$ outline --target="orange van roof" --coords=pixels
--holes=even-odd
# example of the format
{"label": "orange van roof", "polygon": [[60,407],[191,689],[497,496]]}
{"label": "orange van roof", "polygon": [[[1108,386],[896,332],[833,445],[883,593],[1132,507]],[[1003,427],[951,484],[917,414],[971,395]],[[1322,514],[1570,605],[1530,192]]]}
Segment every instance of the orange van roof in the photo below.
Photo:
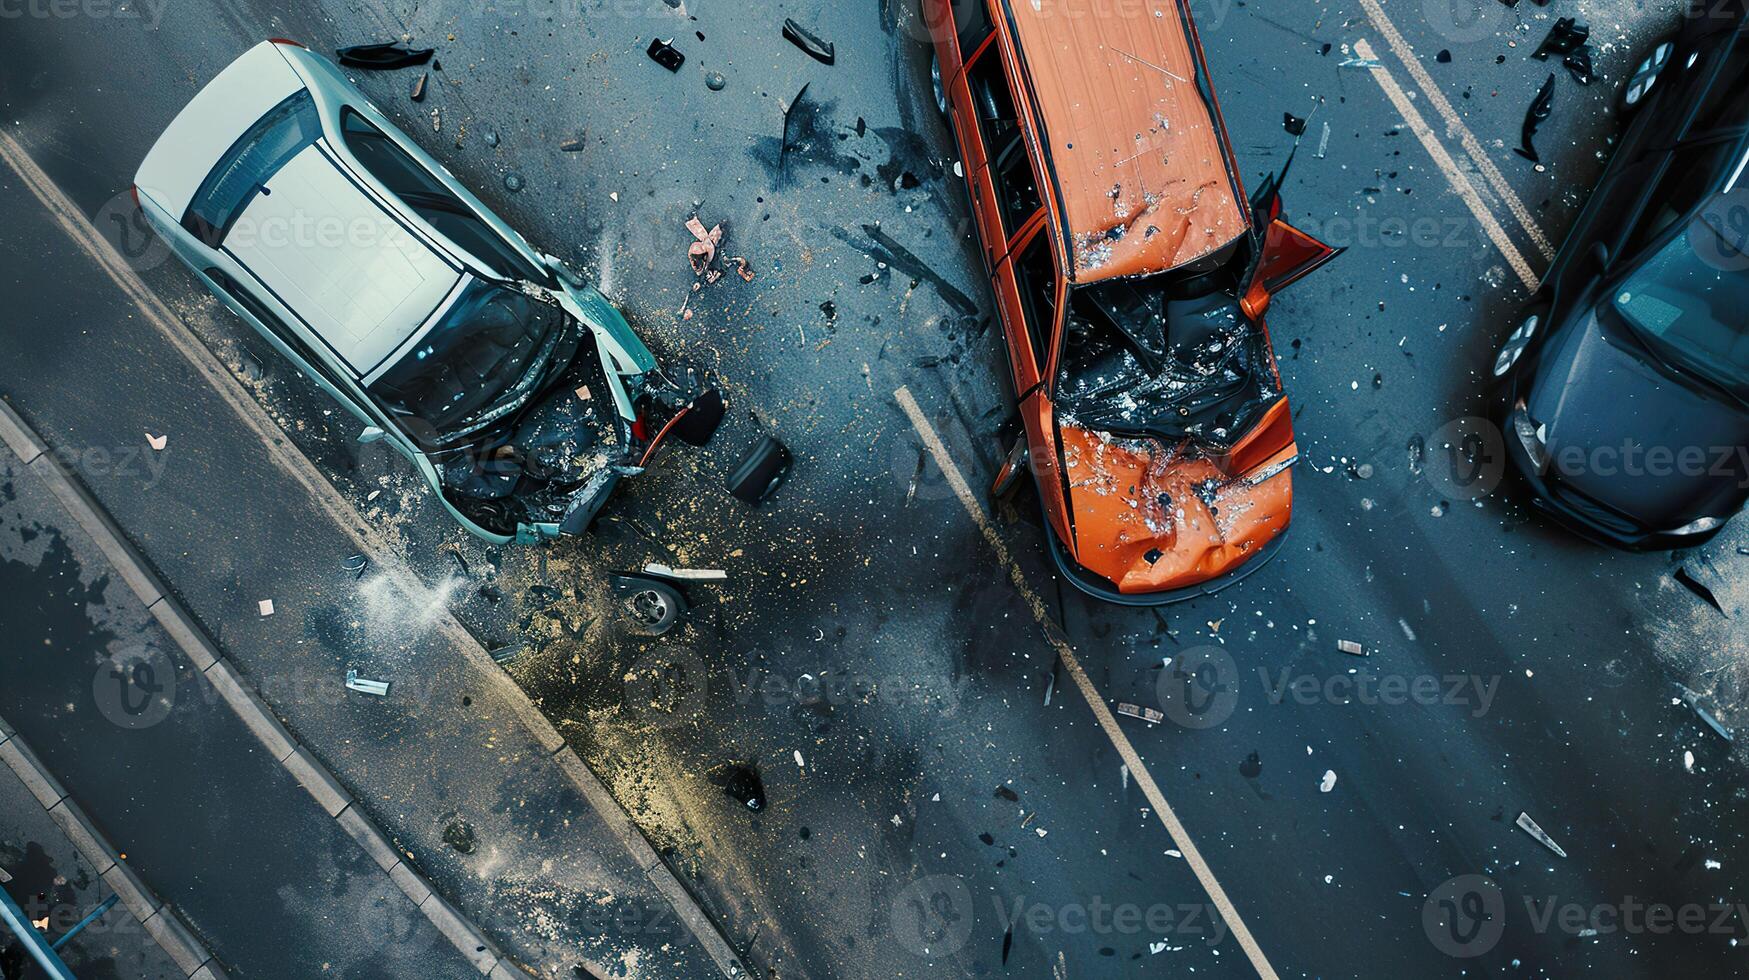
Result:
{"label": "orange van roof", "polygon": [[1197,84],[1198,65],[1189,18],[1177,0],[1147,0],[1142,4],[1105,5],[1078,0],[1005,0],[1042,128],[1049,175],[1058,188],[1058,221],[1065,221],[1072,279],[1082,283],[1168,271],[1219,250],[1248,230],[1248,219],[1228,164],[1224,134]]}

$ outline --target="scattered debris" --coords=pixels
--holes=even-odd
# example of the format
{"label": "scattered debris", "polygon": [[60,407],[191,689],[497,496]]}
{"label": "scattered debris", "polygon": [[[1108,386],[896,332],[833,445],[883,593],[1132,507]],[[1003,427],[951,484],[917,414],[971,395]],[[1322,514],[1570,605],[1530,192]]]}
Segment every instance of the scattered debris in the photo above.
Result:
{"label": "scattered debris", "polygon": [[1567,69],[1571,77],[1580,85],[1589,85],[1593,81],[1594,73],[1591,49],[1589,45],[1584,45],[1567,55],[1563,60],[1563,64]]}
{"label": "scattered debris", "polygon": [[447,825],[442,835],[444,842],[455,850],[465,855],[475,853],[477,846],[477,835],[471,824],[461,820],[455,820]]}
{"label": "scattered debris", "polygon": [[1338,650],[1343,653],[1355,656],[1369,656],[1362,644],[1355,641],[1344,639],[1340,639],[1337,643]]}
{"label": "scattered debris", "polygon": [[513,193],[520,192],[524,187],[526,182],[524,177],[518,172],[513,171],[506,174],[503,179],[503,184],[506,189]]}
{"label": "scattered debris", "polygon": [[1585,45],[1591,35],[1589,25],[1571,17],[1564,17],[1557,20],[1541,44],[1531,56],[1538,60],[1547,60],[1550,55],[1568,55]]}
{"label": "scattered debris", "polygon": [[488,651],[489,656],[497,663],[502,666],[508,666],[516,661],[526,649],[526,642],[520,640]]}
{"label": "scattered debris", "polygon": [[661,563],[649,562],[643,569],[645,574],[672,579],[680,581],[717,583],[727,581],[727,572],[719,569],[677,569]]}
{"label": "scattered debris", "polygon": [[1151,724],[1159,724],[1166,718],[1162,711],[1126,702],[1117,702],[1114,707],[1117,714],[1138,719]]}
{"label": "scattered debris", "polygon": [[360,579],[370,564],[369,558],[361,554],[353,554],[344,559],[342,563],[342,569],[352,574],[355,580]]}
{"label": "scattered debris", "polygon": [[1534,138],[1542,123],[1551,116],[1556,77],[1552,72],[1532,102],[1526,114],[1521,133],[1521,147],[1514,151],[1534,163],[1540,162],[1540,158],[1534,146]]}
{"label": "scattered debris", "polygon": [[685,226],[695,239],[688,247],[689,261],[696,277],[702,275],[707,284],[716,282],[721,277],[721,271],[713,267],[718,248],[722,241],[724,232],[720,224],[714,226],[707,231],[699,219],[694,215],[686,220]]}
{"label": "scattered debris", "polygon": [[749,809],[758,812],[765,808],[767,800],[762,781],[756,769],[749,765],[738,763],[730,763],[712,770],[707,776],[712,783],[722,788],[727,795]]}
{"label": "scattered debris", "polygon": [[835,47],[831,42],[827,42],[800,26],[794,19],[786,19],[782,31],[783,37],[794,44],[810,56],[824,64],[832,66],[835,62]]}
{"label": "scattered debris", "polygon": [[671,72],[678,73],[686,58],[682,53],[672,46],[672,39],[665,40],[659,39],[653,39],[647,50],[648,56],[658,64]]}
{"label": "scattered debris", "polygon": [[1339,63],[1339,67],[1345,68],[1370,69],[1382,68],[1381,62],[1376,59],[1372,59],[1356,57],[1349,57]]}
{"label": "scattered debris", "polygon": [[388,696],[391,682],[362,678],[356,669],[349,669],[345,676],[345,685],[349,690],[380,697]]}
{"label": "scattered debris", "polygon": [[422,72],[413,83],[410,90],[410,100],[416,103],[423,102],[426,96],[429,77],[429,72]]}
{"label": "scattered debris", "polygon": [[1016,792],[1006,785],[1002,785],[997,787],[993,794],[996,798],[1000,798],[1012,802],[1019,802],[1019,797]]}
{"label": "scattered debris", "polygon": [[705,82],[708,89],[712,91],[722,91],[726,86],[726,78],[721,72],[711,71],[705,75]]}
{"label": "scattered debris", "polygon": [[1297,137],[1304,134],[1307,123],[1307,119],[1299,117],[1289,112],[1284,112],[1283,122],[1285,131],[1289,134]]}
{"label": "scattered debris", "polygon": [[145,433],[148,444],[153,451],[163,451],[167,445],[168,435],[155,435],[148,432]]}
{"label": "scattered debris", "polygon": [[1527,813],[1521,812],[1515,822],[1517,827],[1523,830],[1559,857],[1564,858],[1568,856],[1566,852],[1548,836],[1538,824]]}
{"label": "scattered debris", "polygon": [[1695,765],[1695,756],[1692,750],[1685,750],[1683,760],[1685,771],[1693,773]]}
{"label": "scattered debris", "polygon": [[1453,59],[1452,52],[1448,49],[1441,49],[1436,55],[1436,62],[1443,64],[1447,64],[1451,63]]}
{"label": "scattered debris", "polygon": [[1673,574],[1673,578],[1728,619],[1732,616],[1718,597],[1718,593],[1725,585],[1723,576],[1705,554],[1700,554],[1689,564],[1678,567]]}
{"label": "scattered debris", "polygon": [[500,136],[496,130],[488,128],[484,133],[484,140],[488,148],[496,148],[500,143]]}
{"label": "scattered debris", "polygon": [[1337,776],[1333,770],[1327,769],[1322,778],[1319,784],[1319,789],[1321,793],[1328,793],[1332,791],[1337,781]]}
{"label": "scattered debris", "polygon": [[792,456],[782,442],[771,436],[765,436],[742,460],[727,481],[728,492],[755,508],[765,501],[784,481],[792,464]]}
{"label": "scattered debris", "polygon": [[273,599],[263,599],[258,601],[258,610],[260,616],[265,617],[274,615],[275,609]]}
{"label": "scattered debris", "polygon": [[804,757],[800,750],[794,750],[793,757],[796,764],[799,768],[805,769]]}
{"label": "scattered debris", "polygon": [[337,57],[343,66],[372,70],[390,70],[426,64],[433,57],[434,48],[413,49],[400,42],[384,42],[350,46],[337,50]]}
{"label": "scattered debris", "polygon": [[1679,683],[1678,687],[1681,692],[1681,700],[1713,731],[1728,742],[1734,742],[1734,734],[1722,725],[1713,714],[1700,703],[1700,695]]}
{"label": "scattered debris", "polygon": [[1332,132],[1331,126],[1328,122],[1324,122],[1318,148],[1315,155],[1317,159],[1326,159],[1327,152]]}
{"label": "scattered debris", "polygon": [[560,141],[559,148],[562,152],[577,152],[583,150],[586,146],[586,138],[581,135],[566,138]]}

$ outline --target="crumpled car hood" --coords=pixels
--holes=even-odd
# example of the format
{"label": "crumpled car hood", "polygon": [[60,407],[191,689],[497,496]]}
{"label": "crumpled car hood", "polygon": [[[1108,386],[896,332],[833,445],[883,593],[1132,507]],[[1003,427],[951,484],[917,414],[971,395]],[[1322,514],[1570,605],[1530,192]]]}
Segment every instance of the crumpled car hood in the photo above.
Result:
{"label": "crumpled car hood", "polygon": [[1077,564],[1112,582],[1124,594],[1160,592],[1199,584],[1239,568],[1284,531],[1291,520],[1291,468],[1255,484],[1225,475],[1212,459],[1154,440],[1121,438],[1073,425],[1064,420],[1059,428],[1075,532],[1072,547]]}

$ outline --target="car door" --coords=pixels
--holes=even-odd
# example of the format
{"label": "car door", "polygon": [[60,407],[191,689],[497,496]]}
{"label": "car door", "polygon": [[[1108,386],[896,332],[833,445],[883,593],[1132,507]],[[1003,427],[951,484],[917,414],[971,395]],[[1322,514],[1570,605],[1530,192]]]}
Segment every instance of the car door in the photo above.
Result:
{"label": "car door", "polygon": [[1067,283],[1042,209],[1024,224],[1007,255],[1000,261],[993,285],[1007,329],[1008,353],[1015,380],[1019,415],[1027,431],[1030,463],[1037,487],[1060,537],[1073,550],[1062,489],[1050,381],[1059,351]]}

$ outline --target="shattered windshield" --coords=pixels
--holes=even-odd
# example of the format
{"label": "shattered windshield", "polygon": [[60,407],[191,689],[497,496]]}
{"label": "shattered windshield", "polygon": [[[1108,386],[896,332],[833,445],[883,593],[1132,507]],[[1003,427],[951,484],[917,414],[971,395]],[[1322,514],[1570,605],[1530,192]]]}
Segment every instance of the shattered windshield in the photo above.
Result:
{"label": "shattered windshield", "polygon": [[565,317],[557,307],[514,289],[474,279],[439,322],[369,389],[372,395],[398,416],[428,424],[438,444],[452,444],[489,426],[520,408],[539,388],[547,368],[568,331],[560,329]]}
{"label": "shattered windshield", "polygon": [[1120,279],[1079,287],[1071,293],[1064,348],[1058,377],[1057,402],[1067,416],[1083,427],[1112,433],[1153,435],[1170,441],[1189,440],[1222,451],[1248,431],[1280,395],[1263,334],[1241,311],[1233,290],[1209,285],[1207,276],[1187,280],[1156,276],[1140,279]]}
{"label": "shattered windshield", "polygon": [[1742,233],[1724,232],[1717,217],[1704,210],[1623,283],[1615,294],[1612,307],[1659,356],[1737,395],[1749,396],[1749,303],[1749,258]]}

